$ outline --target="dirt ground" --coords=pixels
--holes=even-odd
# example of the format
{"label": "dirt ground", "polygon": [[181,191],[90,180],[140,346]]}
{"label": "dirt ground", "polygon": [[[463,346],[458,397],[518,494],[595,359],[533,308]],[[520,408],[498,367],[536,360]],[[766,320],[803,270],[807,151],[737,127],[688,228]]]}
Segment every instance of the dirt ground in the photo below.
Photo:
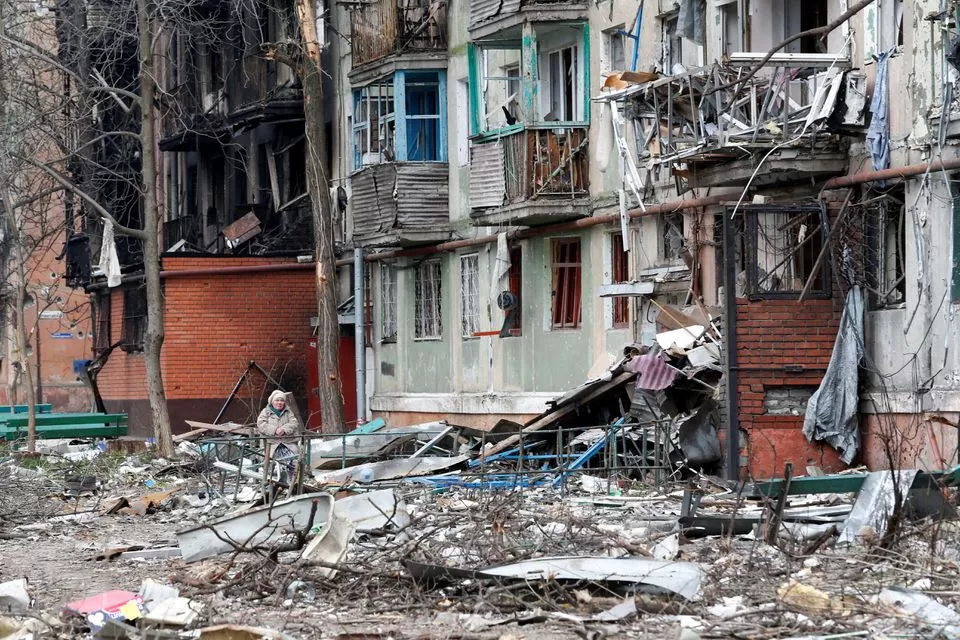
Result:
{"label": "dirt ground", "polygon": [[[317,568],[301,565],[297,550],[271,555],[240,553],[189,564],[180,559],[128,560],[104,557],[110,549],[133,546],[149,549],[176,545],[176,533],[237,506],[210,505],[207,483],[189,467],[130,460],[80,469],[102,479],[97,496],[64,497],[63,479],[78,468],[50,465],[37,472],[0,464],[0,583],[26,576],[34,601],[30,614],[57,617],[64,625],[39,631],[38,636],[88,637],[84,620],[62,614],[65,603],[113,589],[137,592],[145,579],[173,585],[204,608],[194,627],[224,624],[257,626],[299,638],[472,638],[549,640],[555,638],[960,638],[960,619],[957,615],[960,526],[941,519],[902,524],[896,541],[884,550],[868,531],[852,547],[836,548],[835,537],[768,544],[751,535],[676,538],[677,549],[670,548],[681,495],[676,488],[630,488],[614,500],[575,492],[434,492],[416,487],[398,487],[412,518],[406,532],[357,537],[336,578],[320,578]],[[571,585],[549,580],[537,583],[489,584],[467,579],[433,586],[415,583],[404,569],[404,559],[458,567],[476,568],[553,555],[669,557],[671,561],[696,563],[704,572],[698,600],[645,592],[626,594],[604,583]],[[947,613],[938,618],[877,598],[888,587],[908,589],[938,603]],[[133,502],[150,492],[175,491],[141,515],[105,512],[122,496]],[[597,621],[591,617],[627,600],[636,603],[638,614],[621,620]],[[287,599],[287,586],[299,580],[316,594]],[[63,513],[90,512],[81,519],[62,521]]]}

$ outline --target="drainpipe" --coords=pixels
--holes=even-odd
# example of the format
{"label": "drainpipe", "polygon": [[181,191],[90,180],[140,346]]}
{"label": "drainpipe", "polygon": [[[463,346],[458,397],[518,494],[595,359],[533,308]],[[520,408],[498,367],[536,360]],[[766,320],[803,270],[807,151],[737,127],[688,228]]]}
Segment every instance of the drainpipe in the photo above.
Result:
{"label": "drainpipe", "polygon": [[722,229],[724,260],[724,299],[723,348],[726,364],[725,376],[726,384],[726,404],[725,408],[727,429],[726,477],[730,480],[739,480],[740,454],[739,406],[738,397],[738,371],[736,325],[737,318],[735,233],[734,224],[729,215],[722,215],[723,221]]}
{"label": "drainpipe", "polygon": [[365,304],[364,281],[364,258],[362,248],[358,247],[354,249],[354,297],[355,319],[355,350],[356,372],[356,394],[357,420],[358,424],[365,422],[366,414],[365,349]]}

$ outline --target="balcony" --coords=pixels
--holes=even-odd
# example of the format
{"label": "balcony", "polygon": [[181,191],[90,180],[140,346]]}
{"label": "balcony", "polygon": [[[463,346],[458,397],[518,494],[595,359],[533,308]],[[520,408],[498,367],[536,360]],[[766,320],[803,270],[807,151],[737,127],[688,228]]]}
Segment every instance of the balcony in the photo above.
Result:
{"label": "balcony", "polygon": [[469,31],[471,39],[477,40],[489,37],[527,22],[538,22],[543,23],[573,21],[582,21],[587,19],[588,3],[579,1],[547,0],[471,0]]}
{"label": "balcony", "polygon": [[489,142],[474,143],[471,148],[470,181],[470,200],[471,216],[478,225],[513,224],[533,225],[588,216],[589,174],[588,129],[584,126],[550,127],[546,125],[529,125],[522,129]]}
{"label": "balcony", "polygon": [[169,92],[169,108],[164,111],[161,120],[161,137],[159,147],[161,151],[197,151],[212,146],[218,146],[228,141],[231,137],[231,133],[222,115],[223,102],[220,95],[213,93],[200,100],[195,91],[191,91],[185,84]]}
{"label": "balcony", "polygon": [[227,121],[236,130],[276,121],[303,118],[303,94],[290,69],[273,61],[264,59],[261,55],[244,55],[230,71],[225,84],[227,99],[225,108]]}
{"label": "balcony", "polygon": [[363,247],[406,246],[444,241],[450,237],[449,214],[448,164],[444,162],[391,162],[364,167],[352,176],[352,192],[351,199],[354,242]]}
{"label": "balcony", "polygon": [[416,68],[418,60],[431,69],[445,66],[447,42],[447,9],[445,0],[413,0],[400,6],[397,0],[376,0],[369,3],[362,3],[351,11],[352,56],[353,70],[357,71],[364,67],[395,61],[397,56],[402,55],[412,66],[404,65],[395,68]]}
{"label": "balcony", "polygon": [[[862,133],[865,84],[863,75],[829,67],[834,58],[831,54],[808,54],[800,59],[790,54],[778,55],[751,80],[734,87],[730,85],[756,63],[756,54],[733,54],[732,61],[624,88],[604,97],[624,101],[624,117],[633,119],[640,162],[675,167],[674,174],[687,180],[691,187],[743,186],[750,180],[756,186],[822,179],[846,171],[847,164],[845,132]],[[758,159],[766,155],[762,171],[755,174]]]}

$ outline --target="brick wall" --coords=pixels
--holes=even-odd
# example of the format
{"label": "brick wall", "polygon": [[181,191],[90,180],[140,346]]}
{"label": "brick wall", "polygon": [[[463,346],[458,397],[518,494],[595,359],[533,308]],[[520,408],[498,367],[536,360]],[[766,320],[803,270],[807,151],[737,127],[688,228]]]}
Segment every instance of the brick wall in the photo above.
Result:
{"label": "brick wall", "polygon": [[[312,332],[309,319],[317,314],[313,268],[291,271],[164,277],[165,309],[165,341],[162,354],[163,373],[174,431],[186,431],[185,419],[212,421],[251,360],[282,378],[283,385],[305,403],[306,379],[306,346]],[[127,410],[131,415],[131,432],[142,436],[150,433],[143,355],[115,350],[97,380],[108,410]],[[174,271],[292,263],[291,259],[208,257],[164,257],[163,270]],[[232,404],[224,419],[248,420],[252,411],[259,411],[261,394],[270,387],[260,373],[251,373],[249,381],[240,388],[241,400]],[[112,341],[121,336],[124,294],[118,290],[112,294]]]}
{"label": "brick wall", "polygon": [[759,300],[737,299],[738,400],[742,452],[746,459],[746,474],[758,478],[782,475],[785,462],[793,462],[795,474],[802,474],[809,463],[827,471],[836,471],[845,467],[830,446],[808,443],[802,433],[803,415],[770,415],[765,406],[765,396],[768,391],[809,385],[818,387],[829,361],[839,325],[842,308],[838,300],[809,299],[802,302],[794,300]]}

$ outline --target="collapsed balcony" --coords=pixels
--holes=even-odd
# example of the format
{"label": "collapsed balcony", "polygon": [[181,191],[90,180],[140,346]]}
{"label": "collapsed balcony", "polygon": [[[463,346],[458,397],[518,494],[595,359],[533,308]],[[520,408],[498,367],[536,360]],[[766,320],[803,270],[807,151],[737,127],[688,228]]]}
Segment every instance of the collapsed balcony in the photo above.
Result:
{"label": "collapsed balcony", "polygon": [[351,11],[352,65],[356,68],[383,60],[395,54],[419,53],[430,59],[446,59],[447,35],[446,1],[442,0],[413,0],[401,3],[396,0],[378,0],[368,3],[362,3]]}
{"label": "collapsed balcony", "polygon": [[[785,55],[773,57],[770,69],[765,68],[745,82],[733,84],[745,77],[756,60],[756,54],[734,54],[733,62],[695,69],[621,89],[605,97],[625,99],[624,116],[633,122],[639,158],[661,166],[687,165],[674,173],[688,180],[690,187],[741,186],[752,180],[753,185],[778,184],[821,178],[846,171],[846,157],[842,133],[863,128],[865,101],[864,75],[835,68],[831,61]],[[767,155],[762,172],[756,173],[758,154]]]}
{"label": "collapsed balcony", "polygon": [[552,127],[548,125],[530,126],[492,141],[472,145],[470,169],[470,197],[471,217],[480,225],[505,223],[531,225],[588,215],[589,171],[588,128],[580,126]]}

